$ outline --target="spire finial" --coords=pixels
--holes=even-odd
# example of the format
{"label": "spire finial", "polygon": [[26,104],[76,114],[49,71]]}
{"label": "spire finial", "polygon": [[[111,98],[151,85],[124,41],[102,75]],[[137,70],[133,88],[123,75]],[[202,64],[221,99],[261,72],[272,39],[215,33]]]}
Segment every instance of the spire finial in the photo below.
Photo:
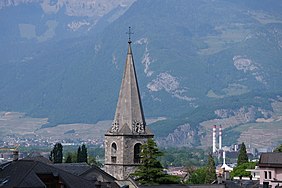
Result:
{"label": "spire finial", "polygon": [[131,27],[129,25],[129,31],[125,33],[128,34],[129,38],[128,43],[131,43],[131,34],[135,34],[132,32],[131,31]]}

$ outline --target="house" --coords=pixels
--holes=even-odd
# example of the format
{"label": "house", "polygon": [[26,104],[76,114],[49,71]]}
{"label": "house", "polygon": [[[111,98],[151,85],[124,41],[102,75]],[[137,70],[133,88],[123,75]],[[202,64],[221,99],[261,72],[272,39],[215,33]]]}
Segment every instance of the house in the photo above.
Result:
{"label": "house", "polygon": [[251,173],[251,176],[252,180],[259,180],[260,178],[260,170],[258,166],[255,166],[255,169],[247,169],[245,170]]}
{"label": "house", "polygon": [[274,187],[277,186],[282,185],[282,152],[273,152],[269,153],[262,153],[260,157],[259,164],[258,164],[260,172],[260,183],[261,185]]}
{"label": "house", "polygon": [[115,178],[104,171],[102,170],[98,167],[94,165],[89,165],[86,163],[57,163],[52,165],[55,167],[71,173],[78,176],[82,177],[90,181],[96,181],[98,183],[102,186],[114,188],[118,188],[120,187],[119,183]]}
{"label": "house", "polygon": [[39,188],[52,187],[57,187],[64,188],[62,187],[75,188],[79,187],[104,188],[109,187],[113,188],[117,188],[121,187],[125,185],[130,185],[130,182],[117,182],[115,178],[105,172],[96,166],[91,166],[85,163],[68,163],[54,164],[46,158],[38,155],[30,156],[23,159],[11,161],[0,165],[0,187],[6,188],[11,187],[35,187]]}
{"label": "house", "polygon": [[55,167],[51,164],[48,164],[40,161],[34,160],[27,160],[21,159],[23,160],[11,161],[0,165],[0,187],[6,188],[15,187],[22,188],[20,187],[39,188],[54,187],[58,187],[63,188],[61,187],[75,188],[79,187],[88,188],[93,188],[97,187],[95,181],[91,181],[76,175],[70,173]]}

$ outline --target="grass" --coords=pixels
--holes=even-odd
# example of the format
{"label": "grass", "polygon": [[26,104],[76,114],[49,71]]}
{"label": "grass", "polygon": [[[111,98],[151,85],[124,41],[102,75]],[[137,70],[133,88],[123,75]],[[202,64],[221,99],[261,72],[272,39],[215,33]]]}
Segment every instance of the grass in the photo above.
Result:
{"label": "grass", "polygon": [[217,53],[223,50],[228,48],[230,46],[227,44],[234,44],[232,43],[242,42],[247,36],[249,32],[249,29],[244,28],[244,25],[239,25],[235,27],[234,25],[230,25],[228,26],[221,26],[216,28],[216,30],[222,34],[215,36],[209,36],[201,38],[200,40],[204,40],[202,41],[207,44],[208,47],[203,49],[201,49],[197,52],[201,55],[209,55]]}

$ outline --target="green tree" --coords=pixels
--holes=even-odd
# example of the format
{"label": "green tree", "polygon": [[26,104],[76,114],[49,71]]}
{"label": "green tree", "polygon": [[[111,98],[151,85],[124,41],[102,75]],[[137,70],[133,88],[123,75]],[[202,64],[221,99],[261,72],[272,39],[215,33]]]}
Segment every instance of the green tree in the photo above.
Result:
{"label": "green tree", "polygon": [[204,154],[204,150],[200,149],[192,148],[188,148],[184,147],[180,148],[174,148],[168,147],[170,148],[162,148],[162,152],[165,154],[160,158],[161,162],[164,166],[166,168],[170,166],[199,166],[197,167],[203,166],[207,163],[205,161],[207,157],[208,156]]}
{"label": "green tree", "polygon": [[190,165],[186,166],[186,168],[187,174],[185,178],[189,179],[192,175],[197,169],[196,166]]}
{"label": "green tree", "polygon": [[81,148],[81,157],[80,162],[86,162],[87,163],[88,162],[87,157],[88,159],[87,149],[84,143]]}
{"label": "green tree", "polygon": [[208,184],[213,182],[216,178],[216,169],[214,160],[212,154],[209,154],[208,159],[208,163],[206,167],[206,172],[205,183],[207,183]]}
{"label": "green tree", "polygon": [[66,160],[65,163],[69,157],[71,159],[71,163],[73,163],[77,162],[77,152],[75,151],[69,151],[65,156]]}
{"label": "green tree", "polygon": [[237,166],[239,166],[244,163],[247,163],[248,162],[248,158],[246,150],[246,145],[245,147],[244,141],[241,145],[241,146],[238,157],[237,162]]}
{"label": "green tree", "polygon": [[206,175],[206,171],[207,173],[206,167],[203,167],[196,169],[190,176],[187,182],[185,183],[192,184],[203,184],[205,183]]}
{"label": "green tree", "polygon": [[248,169],[254,169],[256,165],[256,162],[246,162],[248,163],[244,163],[234,168],[232,172],[231,173],[231,177],[241,177],[239,176],[245,177],[249,177],[251,174],[252,173],[245,170]]}
{"label": "green tree", "polygon": [[213,182],[216,178],[216,176],[215,163],[212,155],[210,153],[208,157],[208,162],[206,166],[199,168],[191,172],[191,173],[187,182],[185,183],[192,184],[209,184]]}
{"label": "green tree", "polygon": [[141,151],[140,155],[141,159],[141,164],[137,169],[132,175],[135,176],[137,181],[142,184],[147,185],[151,185],[165,183],[174,183],[179,182],[179,178],[173,176],[165,175],[163,171],[163,167],[158,159],[159,157],[163,155],[159,150],[156,144],[153,139],[149,138],[146,143],[141,146]]}
{"label": "green tree", "polygon": [[50,154],[50,157],[49,157],[52,162],[53,160],[53,163],[62,163],[63,157],[63,147],[61,143],[56,143],[54,146],[54,147]]}
{"label": "green tree", "polygon": [[79,145],[77,152],[77,162],[79,163],[81,160],[81,154],[82,156],[81,151],[81,147]]}
{"label": "green tree", "polygon": [[87,158],[88,156],[87,151],[87,149],[84,143],[81,148],[80,145],[77,152],[77,161],[78,163],[85,162],[87,163],[88,162]]}
{"label": "green tree", "polygon": [[277,147],[274,151],[275,152],[282,152],[282,144],[279,144],[281,145]]}
{"label": "green tree", "polygon": [[72,157],[71,153],[68,153],[66,158],[65,163],[72,163]]}
{"label": "green tree", "polygon": [[101,163],[97,161],[95,156],[93,156],[89,155],[88,160],[88,164],[91,165],[95,165],[101,168],[102,167],[103,167],[102,163]]}

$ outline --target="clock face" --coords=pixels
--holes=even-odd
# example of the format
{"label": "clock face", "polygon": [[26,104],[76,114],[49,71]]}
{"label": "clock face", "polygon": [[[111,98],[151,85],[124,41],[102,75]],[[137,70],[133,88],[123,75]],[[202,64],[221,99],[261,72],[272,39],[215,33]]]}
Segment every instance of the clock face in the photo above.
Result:
{"label": "clock face", "polygon": [[133,123],[133,130],[138,133],[143,133],[144,131],[144,127],[143,123],[137,120],[134,120]]}

